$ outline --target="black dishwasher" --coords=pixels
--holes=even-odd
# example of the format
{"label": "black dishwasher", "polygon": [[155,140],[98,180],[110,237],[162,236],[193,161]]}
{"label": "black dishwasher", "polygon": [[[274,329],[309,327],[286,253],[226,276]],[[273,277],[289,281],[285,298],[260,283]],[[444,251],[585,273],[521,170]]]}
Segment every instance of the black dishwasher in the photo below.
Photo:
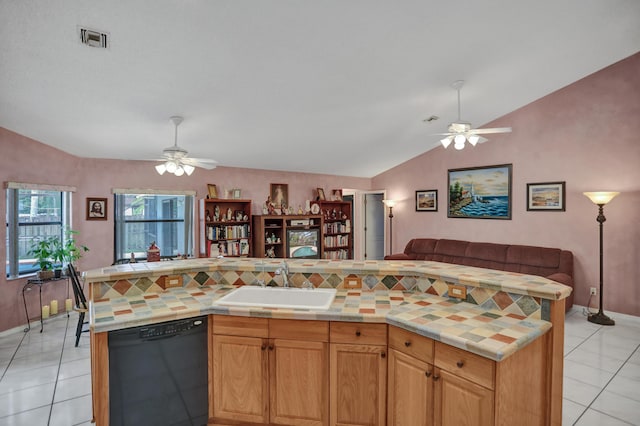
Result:
{"label": "black dishwasher", "polygon": [[199,426],[207,424],[208,408],[207,316],[174,321],[108,332],[109,351],[109,413],[111,426],[139,426],[143,425],[156,426]]}

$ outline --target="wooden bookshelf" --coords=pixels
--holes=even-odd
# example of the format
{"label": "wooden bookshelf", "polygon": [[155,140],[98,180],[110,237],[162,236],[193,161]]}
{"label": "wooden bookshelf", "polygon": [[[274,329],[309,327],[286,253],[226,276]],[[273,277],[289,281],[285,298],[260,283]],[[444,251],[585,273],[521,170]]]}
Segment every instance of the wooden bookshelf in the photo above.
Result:
{"label": "wooden bookshelf", "polygon": [[287,229],[319,229],[319,246],[320,254],[319,258],[323,258],[322,243],[323,238],[322,231],[322,216],[318,215],[255,215],[253,218],[253,239],[254,257],[262,258],[267,257],[284,258],[288,258],[286,237],[287,239]]}
{"label": "wooden bookshelf", "polygon": [[205,257],[215,257],[220,254],[226,257],[247,257],[253,255],[251,225],[252,220],[251,209],[251,200],[241,199],[201,199],[200,204],[200,256]]}
{"label": "wooden bookshelf", "polygon": [[323,234],[323,258],[336,260],[345,259],[353,259],[353,237],[352,214],[352,203],[347,201],[314,201],[320,206],[320,213],[323,219],[322,236]]}

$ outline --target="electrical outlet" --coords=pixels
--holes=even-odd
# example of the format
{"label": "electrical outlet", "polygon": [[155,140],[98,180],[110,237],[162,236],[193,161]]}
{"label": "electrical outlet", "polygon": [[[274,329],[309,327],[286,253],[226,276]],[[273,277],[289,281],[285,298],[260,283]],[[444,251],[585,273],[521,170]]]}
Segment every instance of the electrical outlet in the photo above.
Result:
{"label": "electrical outlet", "polygon": [[597,291],[596,287],[591,287],[590,290],[590,295],[593,296],[597,295]]}

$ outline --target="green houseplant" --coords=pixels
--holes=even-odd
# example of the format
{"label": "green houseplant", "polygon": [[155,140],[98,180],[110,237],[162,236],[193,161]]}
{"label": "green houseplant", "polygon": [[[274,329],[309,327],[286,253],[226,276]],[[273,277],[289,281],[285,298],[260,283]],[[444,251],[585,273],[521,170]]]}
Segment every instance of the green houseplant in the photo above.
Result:
{"label": "green houseplant", "polygon": [[39,265],[41,270],[37,273],[40,279],[51,278],[54,274],[53,268],[57,267],[61,272],[61,268],[80,259],[83,253],[90,250],[86,246],[77,244],[75,237],[79,231],[67,230],[65,233],[66,237],[64,241],[55,236],[36,241],[28,253],[36,258],[35,264]]}
{"label": "green houseplant", "polygon": [[51,278],[53,275],[52,266],[53,268],[53,252],[54,250],[52,246],[54,237],[50,237],[42,240],[37,240],[28,252],[29,255],[33,256],[36,260],[35,265],[39,265],[40,269],[37,276],[41,279]]}
{"label": "green houseplant", "polygon": [[82,257],[82,253],[89,251],[89,248],[84,245],[78,245],[74,237],[80,233],[78,231],[68,230],[65,233],[66,237],[63,243],[59,238],[54,238],[52,245],[53,251],[52,256],[54,261],[58,263],[62,267],[73,263]]}

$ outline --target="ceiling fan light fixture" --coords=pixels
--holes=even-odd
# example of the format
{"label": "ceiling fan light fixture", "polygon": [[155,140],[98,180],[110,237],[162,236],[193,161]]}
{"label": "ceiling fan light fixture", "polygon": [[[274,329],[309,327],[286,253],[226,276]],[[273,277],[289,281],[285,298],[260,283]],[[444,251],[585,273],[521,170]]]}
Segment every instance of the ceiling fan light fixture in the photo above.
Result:
{"label": "ceiling fan light fixture", "polygon": [[195,169],[196,168],[190,165],[184,164],[182,167],[185,173],[189,176],[192,174]]}
{"label": "ceiling fan light fixture", "polygon": [[185,172],[182,166],[178,166],[175,171],[174,174],[176,176],[182,176]]}
{"label": "ceiling fan light fixture", "polygon": [[445,149],[452,143],[452,137],[450,136],[440,140],[441,143]]}
{"label": "ceiling fan light fixture", "polygon": [[457,134],[454,139],[455,145],[463,144],[463,147],[466,140],[465,136],[462,134]]}
{"label": "ceiling fan light fixture", "polygon": [[166,171],[167,169],[164,163],[162,164],[156,165],[155,168],[157,172],[159,175],[163,175]]}
{"label": "ceiling fan light fixture", "polygon": [[174,161],[168,161],[165,163],[166,169],[169,173],[175,173],[176,170],[178,166],[177,165]]}
{"label": "ceiling fan light fixture", "polygon": [[467,137],[467,139],[472,146],[475,146],[478,142],[480,138],[478,135],[472,134]]}

